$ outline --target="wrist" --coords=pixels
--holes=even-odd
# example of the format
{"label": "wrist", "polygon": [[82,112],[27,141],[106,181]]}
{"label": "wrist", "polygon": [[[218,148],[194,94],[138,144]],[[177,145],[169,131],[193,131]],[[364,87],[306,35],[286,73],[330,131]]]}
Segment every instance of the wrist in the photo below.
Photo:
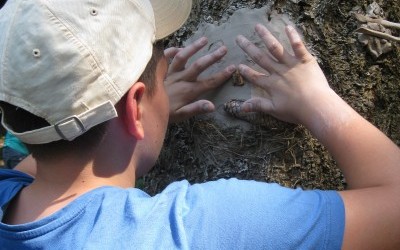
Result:
{"label": "wrist", "polygon": [[339,130],[346,127],[357,117],[357,113],[342,99],[332,90],[330,88],[327,92],[317,97],[314,102],[310,102],[308,106],[305,110],[305,114],[302,123],[306,128],[310,130],[312,134],[321,140],[326,137],[332,134],[336,134]]}

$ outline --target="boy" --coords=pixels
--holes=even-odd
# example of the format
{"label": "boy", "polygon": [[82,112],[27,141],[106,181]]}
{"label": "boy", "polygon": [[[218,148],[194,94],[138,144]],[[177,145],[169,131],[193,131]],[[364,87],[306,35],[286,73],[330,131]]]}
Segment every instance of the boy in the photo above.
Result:
{"label": "boy", "polygon": [[149,171],[159,155],[169,117],[178,120],[199,112],[199,106],[214,108],[207,101],[194,102],[196,94],[229,78],[235,67],[231,67],[195,85],[202,70],[222,57],[227,50],[223,48],[201,59],[187,68],[186,61],[207,42],[204,38],[184,49],[169,49],[166,54],[173,59],[169,66],[154,37],[161,38],[177,29],[187,16],[191,1],[178,0],[174,1],[19,1],[8,1],[0,16],[1,40],[1,105],[4,125],[29,146],[37,162],[37,171],[34,178],[17,171],[3,169],[0,173],[1,212],[0,237],[1,246],[7,249],[45,248],[130,249],[174,248],[227,249],[339,249],[395,248],[399,246],[400,192],[399,149],[385,136],[361,117],[332,91],[314,58],[308,53],[295,30],[289,26],[286,30],[295,54],[291,56],[263,26],[257,25],[256,31],[266,44],[270,54],[260,49],[240,35],[237,44],[256,62],[268,71],[268,75],[259,73],[243,65],[238,66],[242,75],[254,84],[265,89],[271,97],[250,99],[243,106],[243,110],[267,112],[285,121],[304,124],[328,148],[346,175],[351,190],[341,192],[292,190],[277,185],[232,179],[191,185],[184,181],[173,183],[154,198],[131,186],[134,180]]}

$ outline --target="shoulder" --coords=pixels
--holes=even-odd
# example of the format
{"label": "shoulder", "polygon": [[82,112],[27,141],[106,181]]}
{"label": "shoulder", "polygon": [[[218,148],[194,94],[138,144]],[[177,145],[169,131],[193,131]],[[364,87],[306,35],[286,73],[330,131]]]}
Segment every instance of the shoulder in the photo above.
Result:
{"label": "shoulder", "polygon": [[[340,248],[344,229],[344,208],[342,200],[337,192],[331,191],[293,189],[282,187],[277,184],[231,179],[225,180],[223,179],[202,184],[189,185],[186,190],[184,216],[183,220],[186,225],[202,225],[209,230],[203,231],[193,231],[192,238],[196,244],[202,244],[195,240],[201,237],[219,239],[215,244],[232,244],[237,246],[244,242],[236,242],[236,237],[240,235],[250,241],[245,243],[256,248],[266,248],[279,249],[278,245],[283,242],[288,246],[295,248],[312,248],[316,246],[323,249],[327,247]],[[275,246],[271,240],[276,240],[279,244]]]}
{"label": "shoulder", "polygon": [[261,206],[287,206],[291,207],[296,206],[313,206],[318,207],[323,204],[331,206],[336,205],[343,208],[343,202],[338,192],[334,191],[310,190],[304,190],[300,188],[293,189],[284,187],[274,183],[267,183],[249,180],[239,180],[235,178],[229,179],[221,179],[192,185],[186,181],[175,182],[166,187],[162,192],[154,197],[171,196],[184,198],[186,202],[195,204],[199,200],[203,204],[208,201],[213,202],[234,204],[238,203],[242,205],[244,201],[249,202],[255,202],[261,204]]}
{"label": "shoulder", "polygon": [[4,185],[19,184],[28,185],[32,183],[33,181],[33,177],[23,172],[16,170],[4,169],[0,169],[0,185]]}
{"label": "shoulder", "polygon": [[22,172],[14,170],[4,169],[0,169],[0,206],[2,206],[7,203],[24,187],[32,183],[34,179],[30,176]]}
{"label": "shoulder", "polygon": [[199,199],[216,199],[222,202],[225,198],[228,201],[245,201],[249,202],[252,200],[259,203],[267,203],[270,205],[274,204],[282,206],[291,204],[291,206],[304,204],[313,205],[317,204],[321,202],[336,203],[339,205],[344,205],[337,191],[305,190],[298,188],[294,189],[281,186],[275,183],[268,183],[249,180],[240,180],[233,178],[231,179],[221,179],[216,181],[212,181],[200,184],[188,185],[187,188],[188,198]]}

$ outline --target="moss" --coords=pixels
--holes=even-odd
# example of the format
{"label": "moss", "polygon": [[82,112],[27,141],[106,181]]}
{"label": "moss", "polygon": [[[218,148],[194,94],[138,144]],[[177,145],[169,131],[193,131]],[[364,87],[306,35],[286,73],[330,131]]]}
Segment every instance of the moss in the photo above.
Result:
{"label": "moss", "polygon": [[[164,149],[154,170],[144,178],[144,190],[155,194],[172,181],[186,179],[193,183],[232,177],[279,183],[289,187],[302,187],[308,189],[335,189],[340,190],[345,187],[345,181],[335,162],[323,146],[307,131],[301,127],[291,128],[284,131],[270,131],[255,127],[248,133],[238,130],[225,131],[211,122],[200,122],[195,119],[170,127]],[[181,45],[193,32],[201,21],[213,23],[225,20],[236,9],[244,7],[260,7],[266,5],[273,6],[276,11],[289,14],[303,33],[308,46],[320,63],[333,89],[363,116],[377,126],[400,146],[400,95],[398,78],[400,80],[400,47],[375,60],[357,40],[357,34],[353,32],[357,27],[357,22],[350,12],[356,6],[364,10],[371,2],[366,0],[346,1],[333,0],[269,1],[248,0],[244,1],[210,1],[196,1],[194,10],[188,23],[166,43],[170,46]],[[400,22],[400,6],[394,1],[382,1],[377,1],[387,15],[389,21]]]}

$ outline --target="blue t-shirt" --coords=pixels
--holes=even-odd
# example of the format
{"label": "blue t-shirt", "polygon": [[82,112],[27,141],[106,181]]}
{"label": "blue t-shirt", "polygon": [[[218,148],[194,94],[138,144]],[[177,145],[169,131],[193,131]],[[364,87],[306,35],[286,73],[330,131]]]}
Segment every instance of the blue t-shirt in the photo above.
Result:
{"label": "blue t-shirt", "polygon": [[[133,188],[125,189],[107,186],[98,188],[82,195],[54,214],[34,222],[18,225],[8,225],[0,222],[0,248],[5,249],[216,249],[340,249],[344,231],[344,204],[336,191],[304,191],[300,189],[283,188],[279,185],[233,179],[216,181],[192,185],[185,181],[172,183],[161,193],[153,197],[138,189]],[[34,179],[16,170],[0,170],[0,218],[3,218],[4,212],[8,203],[23,187],[29,185]]]}

